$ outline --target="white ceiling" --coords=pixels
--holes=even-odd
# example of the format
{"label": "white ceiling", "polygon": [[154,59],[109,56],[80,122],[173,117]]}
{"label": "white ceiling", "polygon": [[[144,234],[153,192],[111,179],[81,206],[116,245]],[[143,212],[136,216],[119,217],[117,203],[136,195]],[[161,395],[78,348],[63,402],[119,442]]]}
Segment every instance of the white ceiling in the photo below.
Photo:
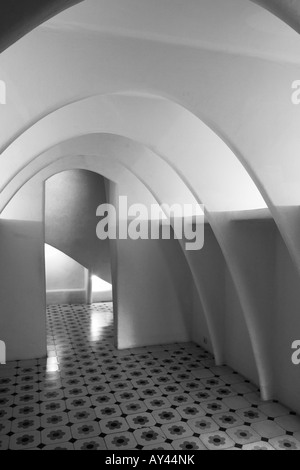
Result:
{"label": "white ceiling", "polygon": [[140,38],[167,43],[184,44],[190,46],[244,54],[284,61],[299,62],[300,58],[300,40],[299,35],[282,21],[261,7],[247,0],[85,0],[85,1],[56,16],[40,27],[76,31],[87,34],[104,34]]}

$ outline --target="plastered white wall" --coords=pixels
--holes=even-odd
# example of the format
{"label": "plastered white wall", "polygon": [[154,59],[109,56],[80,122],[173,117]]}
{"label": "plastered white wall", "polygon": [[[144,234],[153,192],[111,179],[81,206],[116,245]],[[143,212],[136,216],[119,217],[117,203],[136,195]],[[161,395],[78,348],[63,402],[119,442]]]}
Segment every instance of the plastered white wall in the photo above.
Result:
{"label": "plastered white wall", "polygon": [[300,366],[292,364],[292,353],[295,352],[291,349],[293,341],[300,340],[300,317],[299,313],[300,297],[299,283],[295,268],[288,255],[286,247],[280,235],[278,233],[276,246],[277,252],[277,261],[276,276],[277,274],[276,305],[275,318],[269,326],[272,332],[273,342],[273,356],[274,370],[276,382],[276,388],[278,400],[298,413],[300,413]]}
{"label": "plastered white wall", "polygon": [[[116,317],[116,326],[117,344],[120,349],[147,345],[189,341],[192,335],[193,295],[193,281],[181,249],[177,240],[128,240],[111,240],[113,289],[114,293],[114,306]],[[107,194],[110,203],[116,204],[119,193],[117,185],[108,185]]]}
{"label": "plastered white wall", "polygon": [[62,289],[85,289],[85,269],[81,265],[71,258],[60,251],[46,244],[45,247],[46,273],[46,281],[47,291]]}
{"label": "plastered white wall", "polygon": [[86,269],[74,260],[60,251],[54,248],[49,245],[45,244],[45,258],[46,280],[46,297],[47,305],[75,303],[85,303],[87,299],[86,278],[87,276]]}
{"label": "plastered white wall", "polygon": [[105,202],[104,178],[100,175],[89,171],[81,170],[71,170],[56,174],[46,181],[45,228],[46,241],[75,260],[96,275],[111,283],[109,242],[99,240],[96,235],[96,227],[97,223],[96,212],[98,205]]}
{"label": "plastered white wall", "polygon": [[6,344],[7,360],[28,359],[46,357],[46,316],[44,249],[44,235],[43,212],[44,195],[43,186],[31,184],[24,188],[16,197],[12,205],[7,208],[6,214],[7,218],[0,218],[0,275],[1,279],[0,288],[0,337]]}

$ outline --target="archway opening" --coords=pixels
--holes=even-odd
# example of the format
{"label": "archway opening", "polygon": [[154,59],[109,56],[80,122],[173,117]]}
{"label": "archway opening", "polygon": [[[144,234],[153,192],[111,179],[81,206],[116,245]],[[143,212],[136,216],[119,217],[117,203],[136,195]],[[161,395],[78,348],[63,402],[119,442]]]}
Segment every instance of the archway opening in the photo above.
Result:
{"label": "archway opening", "polygon": [[74,348],[85,349],[88,357],[93,351],[102,351],[103,345],[113,347],[115,343],[112,282],[109,242],[99,240],[96,235],[96,210],[99,204],[106,202],[105,178],[99,174],[85,170],[77,169],[64,171],[54,175],[45,181],[45,255],[48,355],[47,367],[53,368],[54,356],[59,361],[65,361],[75,353]]}

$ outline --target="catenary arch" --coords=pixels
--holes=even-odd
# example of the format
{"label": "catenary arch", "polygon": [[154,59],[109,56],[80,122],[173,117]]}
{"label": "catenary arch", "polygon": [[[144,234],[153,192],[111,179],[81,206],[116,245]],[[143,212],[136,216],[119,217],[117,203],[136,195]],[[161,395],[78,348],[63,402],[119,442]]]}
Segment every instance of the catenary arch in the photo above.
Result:
{"label": "catenary arch", "polygon": [[[189,129],[187,122],[183,127],[182,115],[175,114],[175,119],[173,114],[176,109],[167,108],[166,113],[161,113],[166,105],[174,105],[164,100],[151,100],[147,99],[147,103],[151,103],[156,109],[156,114],[151,113],[145,114],[145,109],[141,110],[136,107],[141,98],[135,98],[135,102],[133,108],[127,107],[126,102],[132,102],[132,97],[114,96],[113,99],[118,101],[119,105],[116,109],[111,101],[107,102],[108,97],[98,97],[101,102],[101,112],[99,113],[99,102],[92,100],[86,100],[82,103],[76,103],[75,108],[79,105],[79,109],[73,109],[70,116],[63,114],[60,118],[49,123],[44,130],[40,129],[41,134],[37,133],[35,137],[31,135],[27,142],[21,142],[22,148],[32,155],[37,155],[37,148],[33,148],[37,143],[42,141],[44,146],[49,146],[46,142],[50,137],[58,140],[52,142],[54,143],[65,138],[70,138],[78,133],[80,134],[97,130],[109,132],[116,132],[116,128],[120,123],[121,109],[119,100],[121,100],[123,106],[124,121],[121,123],[126,126],[130,125],[127,129],[117,131],[121,135],[126,132],[128,138],[132,136],[133,129],[129,118],[133,115],[139,117],[137,118],[140,135],[137,139],[135,130],[133,138],[139,141],[144,139],[146,144],[151,148],[155,148],[159,147],[158,143],[153,143],[155,133],[152,121],[158,123],[158,136],[170,135],[172,129],[174,135],[182,137],[182,129]],[[269,372],[269,368],[266,364],[268,355],[266,346],[256,317],[255,316],[256,309],[251,301],[251,294],[247,289],[247,284],[246,279],[243,279],[243,275],[232,252],[232,248],[228,242],[229,238],[227,236],[227,244],[222,237],[221,231],[214,222],[214,218],[211,218],[210,222],[219,242],[236,285],[240,298],[252,342],[260,377],[262,391],[268,387],[264,384],[271,381],[266,379]],[[228,200],[236,204],[236,200],[240,205],[242,198],[242,194],[249,196],[246,190],[248,182],[248,191],[255,190],[254,197],[258,198],[257,191],[250,178],[245,182],[247,175],[245,171],[242,179],[244,168],[239,164],[238,179],[238,191],[233,196],[232,191],[235,187],[232,181],[230,181],[230,193],[228,198],[228,191],[223,192],[224,197],[219,199],[222,203],[228,204]],[[217,181],[213,172],[213,178],[208,178],[208,174],[205,174],[205,184],[211,189],[210,183]],[[230,153],[231,159],[232,167],[231,176],[235,175],[234,164],[239,162]],[[170,154],[170,149],[164,149],[160,142],[160,155],[166,154]],[[70,128],[65,135],[59,135],[65,125]],[[105,129],[101,128],[101,116],[104,120],[105,115],[106,126]],[[88,103],[88,114],[80,105]],[[167,124],[167,129],[162,128],[162,116]],[[180,125],[180,129],[175,127],[175,132],[170,123],[174,126],[176,123]],[[150,129],[150,136],[143,135],[147,129]],[[147,117],[148,121],[142,122],[141,116]],[[206,197],[206,207],[208,211],[211,209],[207,203],[207,195]],[[220,194],[221,185],[215,190]],[[195,173],[195,161],[191,166]],[[178,106],[177,111],[186,111]],[[216,154],[214,149],[213,153],[209,152],[211,157]],[[229,162],[227,159],[226,164],[227,172]],[[197,135],[199,138],[199,127],[197,127]],[[175,148],[172,148],[172,155],[174,156]],[[38,124],[38,128],[41,124],[43,129],[44,122]],[[58,130],[58,137],[53,133]],[[194,123],[199,122],[195,117]],[[105,101],[109,108],[105,108]],[[190,118],[194,118],[191,114],[188,114]],[[32,131],[38,129],[30,129],[30,135]],[[203,145],[203,140],[201,140],[201,149]],[[243,179],[243,186],[241,189],[241,182]],[[187,182],[192,175],[186,178]],[[199,202],[202,200],[197,195]],[[50,135],[48,129],[52,129]],[[157,106],[160,105],[157,113]],[[181,151],[178,156],[181,158]],[[76,123],[76,118],[80,119]],[[223,145],[223,150],[227,148]],[[222,144],[221,139],[218,143]],[[203,167],[201,172],[204,174]],[[62,111],[66,111],[65,107]],[[71,131],[71,135],[67,133]]]}
{"label": "catenary arch", "polygon": [[[173,168],[177,167],[181,178],[185,177],[196,190],[201,186],[207,200],[207,208],[211,211],[233,211],[266,208],[266,204],[253,182],[230,148],[206,125],[183,107],[171,101],[157,97],[131,96],[124,93],[87,98],[63,107],[43,118],[16,139],[2,155],[1,164],[0,187],[2,191],[0,204],[5,204],[5,195],[6,187],[30,161],[53,146],[76,136],[101,132],[123,135],[143,143],[166,160]],[[228,179],[224,178],[225,171],[229,174]],[[192,168],[185,168],[183,172],[179,165]]]}
{"label": "catenary arch", "polygon": [[[14,107],[6,107],[1,140],[3,174],[9,175],[9,166],[13,165],[15,149],[9,142],[18,141],[17,136],[29,126],[35,126],[42,117],[65,104],[92,95],[112,93],[122,90],[132,90],[160,95],[180,104],[209,125],[233,151],[251,176],[270,208],[295,264],[300,272],[300,242],[294,227],[294,213],[287,212],[286,207],[293,207],[297,211],[300,204],[300,192],[298,180],[300,161],[298,157],[300,116],[299,109],[291,104],[291,84],[298,76],[299,64],[292,61],[271,57],[262,60],[257,51],[252,56],[210,49],[168,44],[143,39],[101,35],[84,35],[77,31],[67,32],[61,29],[57,35],[50,31],[35,30],[1,57],[4,76],[7,70],[8,83],[16,93]],[[10,81],[10,76],[23,76],[16,89]],[[27,68],[28,59],[32,61],[35,67]],[[36,80],[37,71],[41,80]],[[264,43],[260,48],[264,53]]]}
{"label": "catenary arch", "polygon": [[[195,126],[201,122],[181,107],[166,100],[114,95],[110,97],[98,97],[98,107],[101,100],[101,113],[97,112],[97,100],[93,99],[83,101],[74,105],[77,110],[72,109],[72,116],[64,115],[64,109],[58,123],[49,123],[52,130],[57,127],[61,130],[63,122],[73,121],[72,126],[79,134],[87,132],[86,125],[89,127],[88,132],[92,132],[101,127],[101,116],[108,116],[112,122],[102,131],[109,132],[116,132],[115,124],[120,125],[121,108],[126,110],[125,127],[127,124],[127,136],[144,143],[159,152],[170,164],[169,153],[174,157],[177,148],[177,158],[181,159],[183,150],[186,158],[187,148],[182,149],[182,144],[178,146],[176,144],[170,149],[164,139],[167,135],[170,142],[172,136],[177,144],[179,138],[183,139],[183,131],[192,130],[192,134],[203,137],[203,130],[208,131],[208,127],[204,126],[200,135],[198,125],[195,132]],[[247,209],[266,206],[251,180],[240,163],[220,139],[214,139],[214,145],[212,145],[210,136],[206,132],[205,139],[201,139],[202,156],[219,156],[220,165],[215,166],[222,174],[223,179],[225,162],[227,171],[232,177],[232,181],[221,184],[221,179],[217,179],[215,170],[211,175],[201,169],[206,176],[200,192],[206,187],[212,191],[212,187],[218,196],[217,200],[209,198],[209,192],[205,193],[204,201],[210,214],[210,221],[220,244],[239,293],[254,350],[259,371],[261,387],[263,391],[269,389],[269,369],[266,348],[254,313],[255,309],[251,304],[251,295],[247,290],[246,281],[241,274],[237,261],[232,254],[232,247],[222,239],[222,231],[214,221],[213,211]],[[181,169],[177,170],[197,195],[197,184],[190,183],[189,179],[195,181],[195,164],[198,160],[194,160],[190,166],[194,174],[184,175]],[[138,116],[140,137],[132,136],[133,130],[131,120],[133,115]],[[74,121],[75,115],[80,116],[84,115],[81,105],[90,104],[89,115],[83,118],[84,123]],[[155,142],[153,122],[159,126],[158,136],[162,136],[162,141]],[[195,143],[190,134],[186,134],[187,141],[193,142],[190,152],[195,156]],[[22,148],[26,148],[33,155],[38,153],[36,148],[29,148],[22,142]],[[146,116],[144,107],[146,102],[150,105]],[[45,129],[42,134],[47,140],[48,133]],[[151,130],[150,135],[144,135],[147,129]],[[187,123],[184,119],[188,115],[190,119]],[[166,124],[162,127],[162,115]],[[36,139],[31,139],[31,143],[36,144]],[[66,138],[71,138],[73,134],[67,134]],[[143,100],[142,108],[137,105]],[[174,165],[180,168],[180,161]],[[220,159],[220,154],[224,158],[223,163]],[[97,120],[91,125],[91,119]],[[266,396],[270,392],[263,392]],[[199,138],[195,140],[199,144]],[[118,104],[116,109],[116,100]],[[113,125],[113,129],[109,126]]]}
{"label": "catenary arch", "polygon": [[[37,30],[10,49],[1,66],[17,77],[26,69],[26,61],[34,48],[32,60],[36,67],[26,70],[26,75],[19,85],[17,95],[18,105],[16,109],[6,109],[1,142],[2,154],[1,176],[8,175],[18,153],[15,143],[20,141],[18,135],[29,126],[34,127],[44,116],[66,103],[100,93],[112,93],[122,90],[133,90],[163,96],[183,106],[209,125],[221,138],[240,160],[255,183],[270,208],[295,265],[300,273],[300,243],[295,222],[300,202],[300,187],[298,181],[300,162],[298,157],[300,112],[291,102],[291,84],[298,75],[299,65],[294,63],[282,63],[277,60],[262,60],[258,57],[252,57],[192,47],[186,55],[186,47],[182,46],[116,37],[106,37],[99,50],[99,36],[86,38],[77,32],[72,33],[61,31],[59,35]],[[42,79],[42,90],[36,82],[37,69]],[[35,97],[34,113],[29,112],[31,105],[30,100]],[[45,48],[49,50],[50,58],[44,55]],[[23,115],[28,115],[28,120],[23,121]],[[49,93],[44,93],[45,88],[49,88]]]}
{"label": "catenary arch", "polygon": [[[98,155],[84,155],[62,156],[56,160],[44,158],[39,169],[35,169],[35,173],[30,176],[23,185],[29,184],[33,180],[36,182],[42,183],[55,174],[72,169],[81,169],[99,173],[118,185],[120,194],[127,195],[129,204],[132,203],[141,202],[150,208],[151,204],[173,203],[173,200],[166,200],[164,194],[164,200],[159,200],[155,192],[148,187],[131,169],[114,158],[114,152],[117,150],[112,148],[110,157],[107,157],[108,149],[106,146]],[[200,285],[196,286],[197,292],[199,296],[200,303],[203,311],[210,336],[214,354],[216,358],[216,362],[221,361],[220,356],[221,339],[218,338],[216,326],[213,318],[209,314],[207,307],[208,303],[205,300],[205,292]],[[140,146],[132,143],[128,146],[127,151],[134,157],[143,150]],[[121,147],[117,149],[124,152],[124,143],[126,139],[120,139]],[[189,261],[189,257],[185,257],[190,270],[193,280],[195,280]],[[193,198],[190,197],[190,203],[194,203]],[[184,253],[186,252],[181,244]],[[104,157],[102,152],[107,155]],[[110,147],[112,142],[110,139]],[[183,201],[187,202],[187,198]],[[177,203],[179,201],[177,196]]]}
{"label": "catenary arch", "polygon": [[[266,201],[279,228],[296,267],[300,270],[300,265],[299,242],[294,232],[289,220],[287,220],[288,214],[285,210],[285,206],[293,206],[297,207],[300,203],[299,183],[295,184],[291,179],[295,180],[295,175],[297,175],[297,162],[299,159],[294,158],[295,139],[299,139],[299,133],[294,132],[297,127],[298,119],[290,119],[291,125],[287,126],[286,123],[281,123],[283,116],[288,123],[288,115],[291,114],[291,108],[295,111],[294,107],[290,104],[290,98],[286,95],[284,103],[286,109],[286,113],[278,112],[278,121],[274,130],[272,124],[268,125],[268,129],[273,135],[271,136],[264,133],[262,124],[257,130],[260,119],[248,113],[249,117],[248,121],[255,124],[255,129],[247,129],[248,124],[245,126],[246,130],[240,137],[236,132],[235,139],[230,139],[227,132],[220,128],[220,123],[217,122],[219,115],[224,113],[219,112],[212,118],[210,110],[205,113],[197,113],[194,102],[190,108],[195,110],[195,115],[199,115],[227,145],[234,153],[241,162],[248,172]],[[2,176],[10,174],[10,168],[19,157],[20,162],[23,160],[22,149],[18,148],[18,143],[22,141],[24,135],[28,135],[36,125],[39,126],[44,120],[51,119],[54,113],[51,113],[30,128],[23,134],[11,145],[2,153]],[[264,153],[260,157],[259,170],[253,167],[253,162],[246,158],[241,149],[246,141],[253,147],[253,155],[258,149],[256,141],[253,137],[258,132],[258,143],[267,146],[271,143],[273,149],[263,149]],[[269,103],[272,97],[272,87],[268,87],[264,92],[259,91],[260,104],[265,100]],[[282,164],[277,162],[278,158],[278,148],[276,140],[277,136],[281,139],[280,148],[285,141],[287,145],[284,152],[279,149],[280,160],[284,154],[284,169],[280,170]],[[100,96],[94,97],[68,105],[76,107],[90,100],[101,100]],[[289,181],[289,191],[283,190],[283,183],[282,179],[286,177]],[[273,157],[277,153],[273,163],[264,161],[266,155]],[[284,133],[277,128],[281,124],[286,128]],[[244,200],[241,200],[243,210],[247,208]],[[58,111],[63,113],[69,106],[65,106]],[[262,87],[257,85],[253,91],[254,97],[257,89]],[[228,196],[222,198],[218,197],[218,201],[225,201]],[[230,200],[240,201],[240,197],[234,197]],[[241,137],[243,142],[238,143],[235,141]],[[293,163],[289,165],[289,158],[293,159]],[[214,194],[219,195],[219,187]],[[260,114],[264,116],[265,107]],[[224,129],[228,123],[223,122]],[[182,100],[175,99],[179,104]],[[243,127],[238,128],[239,133]],[[216,111],[220,109],[219,104]],[[116,100],[118,95],[114,95]],[[267,115],[265,121],[268,122]],[[245,155],[249,152],[245,150]],[[268,184],[266,178],[270,180]],[[126,99],[125,95],[121,98]],[[232,120],[232,115],[230,119],[226,121]],[[282,96],[282,88],[280,92]],[[215,188],[212,184],[211,188]]]}
{"label": "catenary arch", "polygon": [[[121,194],[127,194],[130,187],[132,203],[141,202],[150,208],[151,203],[157,201],[161,204],[190,204],[195,206],[196,202],[195,198],[188,190],[176,173],[161,159],[156,156],[152,151],[123,137],[108,135],[88,135],[61,144],[48,151],[26,167],[21,173],[22,180],[18,186],[18,190],[32,179],[37,177],[45,179],[45,172],[53,171],[53,167],[60,171],[80,166],[80,168],[98,172],[116,182],[121,188]],[[224,357],[222,349],[222,329],[218,328],[219,318],[214,311],[206,294],[204,287],[198,279],[191,252],[185,250],[184,243],[179,243],[182,249],[193,278],[206,320],[216,362],[219,365],[224,363]],[[132,194],[133,190],[137,185],[133,180],[128,181],[129,174],[134,176],[139,183],[136,194]],[[169,182],[173,180],[170,190],[165,186],[166,178]],[[146,188],[146,192],[140,190]],[[146,197],[151,195],[152,199]]]}

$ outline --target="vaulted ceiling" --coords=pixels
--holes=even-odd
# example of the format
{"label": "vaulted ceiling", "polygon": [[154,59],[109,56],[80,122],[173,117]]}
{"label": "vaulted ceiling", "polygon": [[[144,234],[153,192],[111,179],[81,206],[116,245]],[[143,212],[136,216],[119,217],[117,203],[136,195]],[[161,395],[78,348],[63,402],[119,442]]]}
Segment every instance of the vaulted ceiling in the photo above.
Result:
{"label": "vaulted ceiling", "polygon": [[[27,0],[25,3],[24,0],[2,0],[0,10],[0,53],[23,36],[28,33],[36,27],[64,10],[85,0]],[[267,9],[288,24],[298,32],[300,32],[300,0],[249,0]]]}
{"label": "vaulted ceiling", "polygon": [[277,16],[292,27],[300,34],[300,0],[250,0],[255,3],[265,8]]}

